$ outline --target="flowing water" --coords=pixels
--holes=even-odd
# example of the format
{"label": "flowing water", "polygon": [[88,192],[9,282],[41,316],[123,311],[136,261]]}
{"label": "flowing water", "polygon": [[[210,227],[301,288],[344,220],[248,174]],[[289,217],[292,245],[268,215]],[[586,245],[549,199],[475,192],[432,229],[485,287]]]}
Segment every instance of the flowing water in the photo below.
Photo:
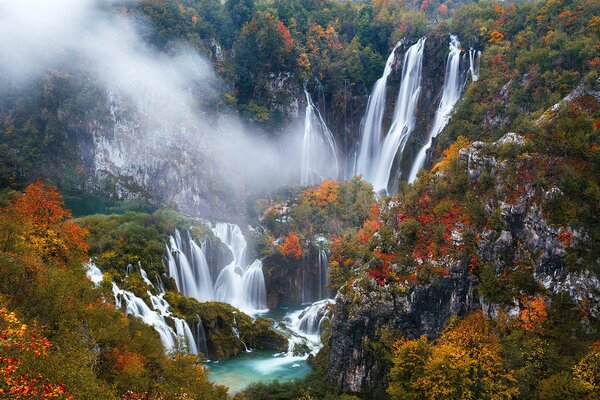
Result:
{"label": "flowing water", "polygon": [[230,304],[249,314],[254,314],[266,310],[266,290],[261,261],[257,259],[251,263],[247,263],[247,241],[238,225],[226,223],[217,223],[212,229],[213,233],[231,252],[233,260],[219,271],[215,279],[213,278],[203,248],[196,243],[187,231],[183,236],[178,231],[170,238],[166,258],[169,275],[175,279],[179,291],[187,296],[196,298],[200,301],[218,301]]}
{"label": "flowing water", "polygon": [[[260,316],[283,321],[289,329],[283,333],[291,337],[288,352],[278,353],[266,351],[256,351],[246,352],[226,360],[217,362],[210,362],[206,364],[211,373],[208,378],[214,382],[229,387],[230,393],[236,393],[255,383],[268,383],[276,380],[284,382],[302,378],[309,374],[312,370],[307,361],[309,354],[315,354],[322,347],[319,336],[322,324],[330,317],[330,306],[334,303],[333,300],[323,300],[301,309],[276,309]],[[302,343],[306,344],[310,352],[303,355],[294,355],[293,350],[296,343]]]}
{"label": "flowing water", "polygon": [[320,112],[314,104],[310,95],[305,87],[305,94],[307,103],[304,122],[304,133],[302,143],[301,182],[301,186],[310,186],[318,184],[327,178],[337,179],[339,176],[339,163],[335,138],[327,126]]}
{"label": "flowing water", "polygon": [[474,49],[470,49],[468,53],[469,59],[469,73],[473,82],[478,82],[480,75],[480,62],[481,52]]}
{"label": "flowing water", "polygon": [[432,141],[447,125],[456,104],[460,98],[463,90],[465,82],[461,77],[461,50],[460,43],[456,36],[451,36],[449,48],[449,53],[446,64],[444,85],[442,91],[442,97],[435,115],[434,120],[425,145],[419,150],[411,168],[408,180],[409,183],[413,182],[416,178],[418,172],[422,167],[425,161],[427,151],[432,145]]}
{"label": "flowing water", "polygon": [[395,59],[395,53],[399,46],[403,44],[404,40],[400,40],[396,45],[388,57],[382,77],[377,80],[373,88],[371,96],[369,98],[365,115],[361,129],[361,134],[360,147],[356,164],[355,173],[363,176],[367,181],[372,181],[372,177],[373,161],[378,157],[381,150],[381,143],[383,138],[382,125],[386,102],[387,80],[392,70],[393,63]]}
{"label": "flowing water", "polygon": [[407,140],[415,125],[416,108],[421,90],[422,67],[425,42],[425,38],[421,38],[418,42],[409,48],[404,57],[402,77],[394,114],[391,126],[381,146],[380,156],[373,160],[373,167],[371,176],[367,177],[376,191],[387,190],[395,158],[397,154],[402,152]]}

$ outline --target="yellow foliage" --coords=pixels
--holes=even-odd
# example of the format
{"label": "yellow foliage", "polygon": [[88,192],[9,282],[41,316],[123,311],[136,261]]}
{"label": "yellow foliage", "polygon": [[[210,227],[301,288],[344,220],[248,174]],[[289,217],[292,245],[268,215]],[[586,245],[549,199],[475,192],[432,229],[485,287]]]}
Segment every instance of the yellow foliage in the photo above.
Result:
{"label": "yellow foliage", "polygon": [[448,149],[444,150],[443,154],[444,154],[443,158],[433,167],[432,172],[443,172],[447,171],[450,166],[453,162],[458,160],[459,154],[460,149],[467,147],[471,143],[468,139],[460,135],[455,142]]}

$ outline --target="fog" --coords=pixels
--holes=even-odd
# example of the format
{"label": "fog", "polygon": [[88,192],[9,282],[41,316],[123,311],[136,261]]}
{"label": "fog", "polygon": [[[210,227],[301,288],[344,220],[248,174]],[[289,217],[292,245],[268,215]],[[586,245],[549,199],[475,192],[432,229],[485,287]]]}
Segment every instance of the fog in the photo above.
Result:
{"label": "fog", "polygon": [[[223,94],[224,84],[214,72],[210,62],[184,44],[168,55],[157,51],[144,42],[140,32],[148,27],[136,25],[132,17],[118,14],[107,0],[0,0],[0,82],[35,82],[53,68],[69,68],[74,65],[106,92],[109,111],[114,121],[114,138],[93,138],[101,149],[96,156],[96,164],[114,173],[139,174],[140,167],[160,159],[179,160],[181,171],[163,177],[182,180],[186,174],[193,174],[197,160],[207,161],[201,168],[211,168],[219,179],[232,190],[239,190],[241,181],[245,190],[270,190],[282,184],[299,180],[299,152],[296,130],[276,143],[267,141],[259,134],[250,130],[231,112],[216,112],[208,105]],[[138,177],[139,181],[151,187],[152,176]],[[91,130],[104,128],[100,122]]]}

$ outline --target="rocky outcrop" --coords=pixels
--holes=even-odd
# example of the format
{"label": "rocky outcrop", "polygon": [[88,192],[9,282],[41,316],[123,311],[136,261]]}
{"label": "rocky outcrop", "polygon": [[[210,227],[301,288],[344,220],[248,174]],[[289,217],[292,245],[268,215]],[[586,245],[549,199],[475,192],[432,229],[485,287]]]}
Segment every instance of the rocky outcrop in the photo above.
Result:
{"label": "rocky outcrop", "polygon": [[431,337],[437,337],[452,315],[461,315],[477,307],[477,302],[473,297],[471,280],[465,272],[456,272],[449,277],[426,286],[416,286],[400,291],[390,286],[382,287],[371,282],[359,281],[354,282],[351,294],[337,295],[332,324],[331,348],[327,379],[343,392],[356,393],[380,393],[389,367],[385,358],[373,350],[373,345],[385,331],[414,338],[424,335]]}
{"label": "rocky outcrop", "polygon": [[[590,266],[566,267],[566,255],[580,243],[585,243],[587,236],[586,231],[552,225],[545,218],[540,205],[545,198],[564,195],[557,187],[545,191],[534,185],[528,173],[536,161],[535,156],[522,151],[518,157],[507,159],[501,155],[508,150],[521,148],[528,144],[523,137],[514,133],[508,133],[495,143],[475,142],[460,151],[460,160],[472,185],[490,185],[491,195],[486,195],[485,212],[488,216],[497,215],[497,226],[487,227],[476,233],[478,262],[491,266],[495,274],[502,275],[509,269],[520,268],[531,273],[533,285],[546,288],[551,293],[567,293],[578,307],[596,319],[600,314],[600,281]],[[389,366],[384,356],[376,350],[388,331],[395,337],[415,338],[423,335],[434,338],[438,336],[452,315],[463,315],[469,311],[482,310],[492,317],[503,307],[513,316],[519,312],[519,299],[509,299],[508,303],[496,304],[479,293],[477,278],[470,273],[467,265],[459,261],[448,260],[446,264],[450,273],[427,284],[404,283],[381,286],[366,275],[356,280],[337,295],[332,324],[332,332],[329,348],[328,380],[343,392],[369,394],[375,393],[383,387]]]}
{"label": "rocky outcrop", "polygon": [[272,254],[263,260],[263,270],[267,292],[267,307],[272,308],[294,306],[323,299],[330,295],[326,288],[327,270],[323,253],[319,259],[319,249],[311,245],[309,251],[299,260],[289,257],[285,257],[278,253]]}

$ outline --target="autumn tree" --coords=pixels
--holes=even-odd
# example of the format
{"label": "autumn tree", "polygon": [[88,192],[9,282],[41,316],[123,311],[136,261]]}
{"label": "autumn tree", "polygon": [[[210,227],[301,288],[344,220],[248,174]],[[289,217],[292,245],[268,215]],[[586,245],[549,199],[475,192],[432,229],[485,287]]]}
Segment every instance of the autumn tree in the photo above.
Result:
{"label": "autumn tree", "polygon": [[415,340],[403,339],[398,341],[394,347],[393,356],[394,365],[390,373],[391,382],[388,391],[392,399],[513,399],[518,395],[512,372],[504,368],[500,353],[500,345],[492,326],[481,313],[472,313],[459,322],[451,324],[437,342],[433,343],[424,338]]}
{"label": "autumn tree", "polygon": [[65,260],[71,256],[75,256],[83,261],[87,258],[88,245],[85,239],[87,232],[74,223],[70,211],[64,208],[64,202],[58,190],[51,185],[40,180],[28,186],[23,193],[12,198],[5,207],[0,209],[4,229],[0,229],[0,251],[13,251],[26,244],[42,255],[43,259],[47,260],[57,257]]}
{"label": "autumn tree", "polygon": [[282,241],[279,247],[280,253],[287,257],[291,257],[297,259],[301,258],[303,253],[298,236],[295,232],[292,232],[286,236]]}

